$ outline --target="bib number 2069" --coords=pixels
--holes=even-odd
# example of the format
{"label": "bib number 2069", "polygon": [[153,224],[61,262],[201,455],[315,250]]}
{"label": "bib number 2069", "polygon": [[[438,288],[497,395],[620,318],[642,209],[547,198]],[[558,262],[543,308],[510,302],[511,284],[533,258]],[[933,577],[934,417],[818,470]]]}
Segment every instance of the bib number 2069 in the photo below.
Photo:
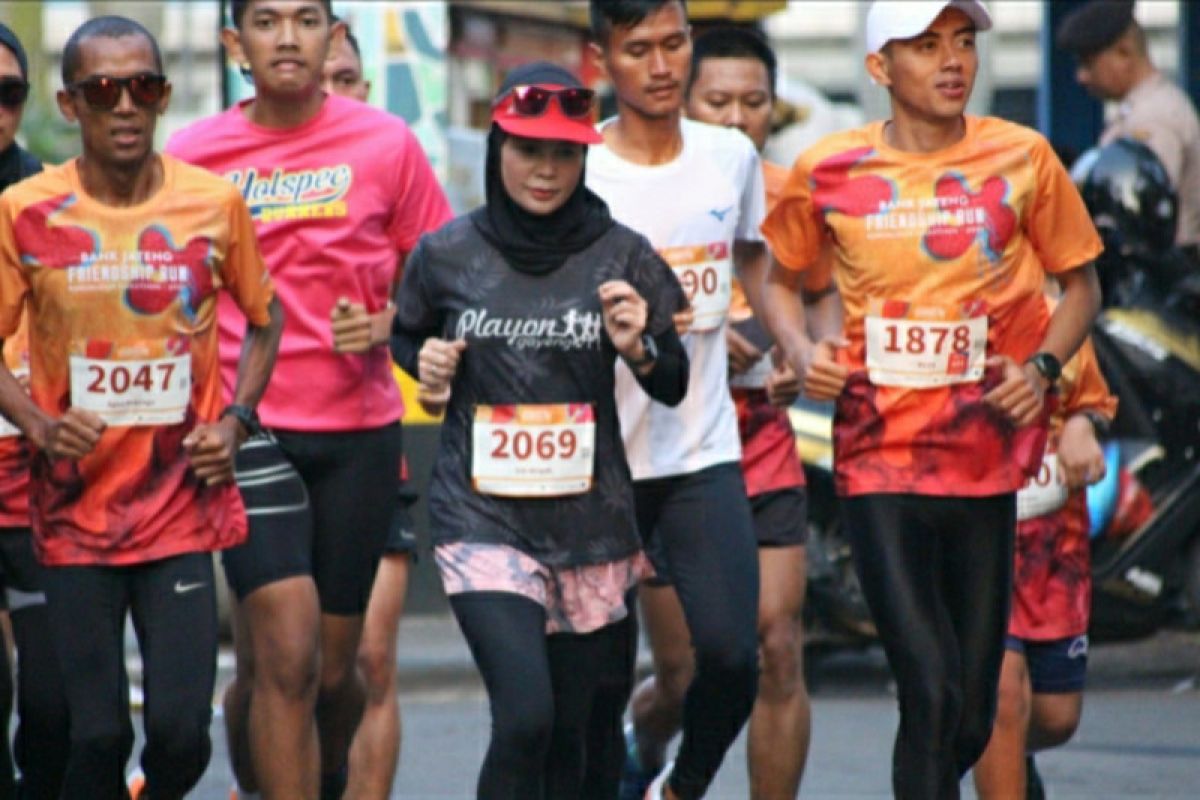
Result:
{"label": "bib number 2069", "polygon": [[578,452],[578,437],[575,431],[567,429],[557,431],[545,430],[536,433],[526,430],[511,431],[501,428],[493,428],[491,433],[494,446],[491,453],[491,457],[498,460],[513,459],[520,461],[527,461],[533,458],[545,461],[554,459],[569,460]]}
{"label": "bib number 2069", "polygon": [[588,492],[592,484],[595,429],[594,410],[590,404],[483,405],[476,407],[472,433],[472,482],[476,491],[485,494],[510,497],[554,497]]}

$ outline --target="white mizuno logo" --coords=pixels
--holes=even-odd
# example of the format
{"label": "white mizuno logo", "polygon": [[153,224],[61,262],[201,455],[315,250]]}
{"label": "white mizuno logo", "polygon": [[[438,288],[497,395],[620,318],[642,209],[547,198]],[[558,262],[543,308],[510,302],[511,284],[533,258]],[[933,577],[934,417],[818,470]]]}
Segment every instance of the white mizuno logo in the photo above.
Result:
{"label": "white mizuno logo", "polygon": [[177,581],[174,586],[174,592],[177,594],[184,594],[203,587],[207,585],[203,582],[191,583],[185,583],[181,581]]}

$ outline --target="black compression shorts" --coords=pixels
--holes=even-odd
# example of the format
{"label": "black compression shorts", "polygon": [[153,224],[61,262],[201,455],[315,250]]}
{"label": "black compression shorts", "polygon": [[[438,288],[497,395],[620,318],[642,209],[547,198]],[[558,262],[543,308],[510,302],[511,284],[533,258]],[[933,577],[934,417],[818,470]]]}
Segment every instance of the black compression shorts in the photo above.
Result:
{"label": "black compression shorts", "polygon": [[224,564],[230,584],[240,599],[264,585],[298,575],[313,576],[324,613],[354,616],[364,613],[378,563],[393,526],[398,501],[401,431],[398,423],[371,430],[327,433],[274,431],[246,442],[238,453],[237,478],[247,510],[250,529],[247,542],[224,553]]}

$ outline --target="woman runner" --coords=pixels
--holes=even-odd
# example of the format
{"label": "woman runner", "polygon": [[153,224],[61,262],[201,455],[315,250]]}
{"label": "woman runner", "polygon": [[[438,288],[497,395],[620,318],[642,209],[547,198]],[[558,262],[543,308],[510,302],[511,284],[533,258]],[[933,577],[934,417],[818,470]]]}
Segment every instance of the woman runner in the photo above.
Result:
{"label": "woman runner", "polygon": [[614,398],[614,366],[619,356],[632,367],[646,393],[660,402],[677,405],[687,389],[687,359],[671,320],[685,302],[677,279],[644,238],[612,220],[605,203],[583,185],[586,146],[601,141],[591,124],[591,95],[570,72],[542,61],[511,71],[494,103],[486,166],[486,205],[425,237],[411,255],[398,296],[392,343],[395,360],[420,379],[422,402],[431,410],[447,409],[429,491],[434,552],[446,592],[488,689],[493,733],[478,781],[479,798],[572,798],[580,795],[584,765],[584,732],[597,677],[613,659],[624,659],[633,635],[624,596],[648,570],[637,533],[630,473],[623,450]]}

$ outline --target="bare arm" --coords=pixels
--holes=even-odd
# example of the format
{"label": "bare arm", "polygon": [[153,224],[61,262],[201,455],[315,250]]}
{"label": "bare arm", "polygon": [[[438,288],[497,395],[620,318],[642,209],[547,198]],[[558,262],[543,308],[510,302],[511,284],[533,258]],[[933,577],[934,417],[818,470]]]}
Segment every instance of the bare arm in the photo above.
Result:
{"label": "bare arm", "polygon": [[[1093,264],[1088,264],[1057,275],[1063,291],[1039,349],[1056,357],[1062,365],[1067,363],[1086,338],[1100,306],[1100,289]],[[998,355],[988,358],[988,364],[1004,369],[1002,382],[983,397],[983,401],[1005,412],[1019,427],[1035,421],[1042,409],[1045,392],[1050,388],[1049,383],[1032,363],[1016,364],[1009,356]]]}
{"label": "bare arm", "polygon": [[[251,408],[256,407],[265,391],[275,363],[283,326],[283,312],[277,298],[272,298],[268,308],[269,320],[264,326],[248,324],[241,351],[233,403]],[[207,485],[214,485],[232,479],[237,448],[250,434],[234,416],[226,415],[214,422],[197,425],[185,438],[183,444],[194,472]]]}
{"label": "bare arm", "polygon": [[53,423],[53,419],[36,406],[32,399],[6,365],[0,360],[0,412],[25,434],[36,447],[44,448],[47,430]]}
{"label": "bare arm", "polygon": [[805,305],[801,296],[803,273],[788,269],[771,257],[762,293],[763,313],[760,318],[782,350],[788,362],[799,375],[804,375],[813,343],[808,335]]}
{"label": "bare arm", "polygon": [[1090,263],[1056,275],[1062,289],[1062,294],[1052,316],[1039,351],[1052,353],[1063,365],[1068,362],[1086,338],[1099,311],[1101,302],[1101,293],[1094,265]]}
{"label": "bare arm", "polygon": [[768,272],[769,254],[765,243],[739,240],[734,242],[733,255],[733,264],[739,280],[754,315],[762,319],[764,310],[763,299],[764,287]]}
{"label": "bare arm", "polygon": [[801,295],[806,314],[808,334],[814,340],[840,335],[843,327],[843,309],[840,295],[832,283],[827,288],[816,292],[802,291]]}

